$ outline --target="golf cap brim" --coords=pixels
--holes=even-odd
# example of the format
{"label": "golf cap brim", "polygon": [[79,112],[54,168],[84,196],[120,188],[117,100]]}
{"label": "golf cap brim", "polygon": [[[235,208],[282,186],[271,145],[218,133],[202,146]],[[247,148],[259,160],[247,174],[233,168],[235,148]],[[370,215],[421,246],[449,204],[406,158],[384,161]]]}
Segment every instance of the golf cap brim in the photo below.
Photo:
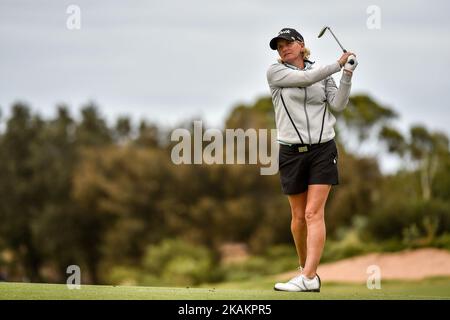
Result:
{"label": "golf cap brim", "polygon": [[296,39],[295,37],[287,36],[278,36],[274,38],[270,41],[270,48],[273,50],[277,50],[277,42],[278,40],[283,39],[289,41],[295,41]]}
{"label": "golf cap brim", "polygon": [[304,42],[302,35],[297,31],[295,29],[289,28],[283,28],[276,37],[275,37],[271,40],[269,44],[271,49],[273,50],[277,50],[277,41],[281,39],[283,39],[289,41],[293,41],[297,40],[303,42]]}

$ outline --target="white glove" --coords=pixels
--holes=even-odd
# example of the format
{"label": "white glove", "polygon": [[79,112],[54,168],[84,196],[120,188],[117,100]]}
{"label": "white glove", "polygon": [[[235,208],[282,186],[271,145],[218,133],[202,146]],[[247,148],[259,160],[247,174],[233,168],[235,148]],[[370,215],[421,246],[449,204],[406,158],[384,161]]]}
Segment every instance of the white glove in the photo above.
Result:
{"label": "white glove", "polygon": [[[355,70],[358,63],[355,56],[354,55],[350,55],[347,60],[347,61],[344,66],[344,70],[347,71],[351,72],[351,73]],[[353,64],[351,64],[351,61],[353,61]]]}

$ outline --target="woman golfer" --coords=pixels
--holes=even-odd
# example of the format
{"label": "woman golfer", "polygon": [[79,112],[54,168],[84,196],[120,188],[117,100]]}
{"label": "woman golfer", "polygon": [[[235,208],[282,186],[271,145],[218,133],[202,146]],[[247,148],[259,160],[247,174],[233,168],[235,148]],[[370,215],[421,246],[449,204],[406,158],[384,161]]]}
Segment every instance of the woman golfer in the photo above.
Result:
{"label": "woman golfer", "polygon": [[[292,215],[291,230],[298,256],[300,274],[285,283],[276,283],[274,289],[282,291],[311,292],[320,292],[321,282],[316,272],[323,250],[326,234],[324,215],[325,204],[332,185],[338,185],[338,152],[334,139],[335,135],[334,126],[336,119],[330,111],[342,111],[347,105],[350,93],[352,73],[357,64],[356,58],[352,66],[347,61],[351,52],[344,53],[336,62],[329,65],[319,66],[309,60],[309,51],[306,47],[302,35],[294,29],[284,28],[270,42],[270,48],[278,51],[280,58],[278,62],[270,66],[267,72],[267,78],[270,88],[274,107],[280,147],[279,154],[279,167],[282,192],[288,196]],[[340,71],[344,67],[339,88],[336,85],[331,75]]]}

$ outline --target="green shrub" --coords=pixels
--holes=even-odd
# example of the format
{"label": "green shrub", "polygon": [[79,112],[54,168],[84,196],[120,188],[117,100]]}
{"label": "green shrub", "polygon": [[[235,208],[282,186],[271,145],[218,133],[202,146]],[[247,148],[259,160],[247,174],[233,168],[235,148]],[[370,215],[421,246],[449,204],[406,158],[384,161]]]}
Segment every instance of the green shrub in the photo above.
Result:
{"label": "green shrub", "polygon": [[204,247],[179,240],[163,240],[160,244],[149,246],[146,251],[142,264],[143,270],[147,277],[145,282],[148,284],[154,280],[151,279],[160,279],[156,282],[166,283],[170,283],[175,285],[198,284],[202,282],[210,281],[209,276],[213,267],[213,263],[212,256],[208,249]]}
{"label": "green shrub", "polygon": [[111,269],[106,277],[107,284],[118,285],[136,285],[140,282],[138,280],[140,276],[140,271],[139,269],[127,266],[116,266]]}
{"label": "green shrub", "polygon": [[436,238],[431,245],[434,247],[440,248],[443,249],[450,250],[450,232],[444,234],[439,237]]}
{"label": "green shrub", "polygon": [[392,239],[404,241],[407,244],[413,245],[420,239],[428,239],[428,244],[432,243],[434,237],[444,234],[450,231],[450,204],[441,200],[425,201],[417,200],[408,202],[403,199],[385,206],[381,206],[374,212],[370,215],[367,227],[368,234],[375,240],[385,240]]}
{"label": "green shrub", "polygon": [[244,261],[226,264],[221,266],[221,272],[225,281],[238,281],[245,280],[266,275],[270,275],[295,270],[298,266],[298,260],[295,248],[293,244],[291,245],[277,245],[267,248],[263,254],[255,256],[251,256]]}
{"label": "green shrub", "polygon": [[326,242],[322,256],[321,262],[330,262],[351,257],[353,256],[365,254],[371,252],[380,250],[379,246],[374,243],[369,242],[361,240],[361,238],[358,231],[353,228],[346,230],[345,236],[343,236],[341,240],[333,240],[331,239]]}

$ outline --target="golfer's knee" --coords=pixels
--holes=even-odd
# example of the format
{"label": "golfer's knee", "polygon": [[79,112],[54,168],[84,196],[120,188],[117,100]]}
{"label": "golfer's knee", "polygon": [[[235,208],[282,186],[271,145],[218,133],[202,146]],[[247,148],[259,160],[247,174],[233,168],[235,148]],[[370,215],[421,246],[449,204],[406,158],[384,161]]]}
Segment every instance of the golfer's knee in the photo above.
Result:
{"label": "golfer's knee", "polygon": [[305,212],[305,219],[307,224],[313,223],[317,221],[319,221],[323,219],[323,210],[319,209],[309,208],[307,208]]}
{"label": "golfer's knee", "polygon": [[303,217],[292,217],[291,222],[291,227],[302,227],[306,226],[306,219]]}
{"label": "golfer's knee", "polygon": [[298,226],[302,226],[306,225],[305,213],[303,210],[299,209],[293,209],[292,212],[291,224],[294,225]]}

